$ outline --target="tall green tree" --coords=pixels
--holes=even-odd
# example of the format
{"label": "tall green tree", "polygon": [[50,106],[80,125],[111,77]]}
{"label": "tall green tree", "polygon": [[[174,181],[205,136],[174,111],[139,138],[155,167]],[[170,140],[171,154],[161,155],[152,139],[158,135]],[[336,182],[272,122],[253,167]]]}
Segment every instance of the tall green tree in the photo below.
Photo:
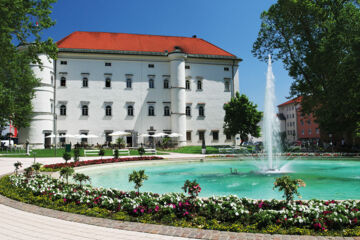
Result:
{"label": "tall green tree", "polygon": [[224,133],[233,136],[240,133],[241,142],[241,146],[243,142],[248,140],[248,136],[249,134],[255,137],[260,137],[260,127],[258,125],[262,117],[262,113],[257,110],[257,105],[252,103],[244,94],[240,95],[237,91],[235,97],[231,98],[230,102],[224,104],[225,115],[224,122]]}
{"label": "tall green tree", "polygon": [[290,96],[303,96],[302,109],[304,114],[313,113],[322,131],[340,135],[356,136],[356,128],[360,121],[360,15],[359,0],[278,0],[278,2],[262,13],[261,18],[262,22],[258,37],[253,46],[253,55],[264,61],[270,53],[274,59],[282,61],[289,74],[294,80],[291,87]]}
{"label": "tall green tree", "polygon": [[[41,31],[54,25],[56,23],[51,20],[50,16],[52,5],[56,0],[1,0],[0,3],[0,90],[0,130],[11,120],[15,126],[19,128],[28,126],[30,121],[32,111],[31,100],[34,95],[34,88],[39,85],[39,80],[35,78],[30,68],[30,64],[42,63],[37,54],[44,53],[55,59],[57,50],[56,46],[50,38],[43,42],[40,35]],[[19,48],[18,45],[25,46]]]}

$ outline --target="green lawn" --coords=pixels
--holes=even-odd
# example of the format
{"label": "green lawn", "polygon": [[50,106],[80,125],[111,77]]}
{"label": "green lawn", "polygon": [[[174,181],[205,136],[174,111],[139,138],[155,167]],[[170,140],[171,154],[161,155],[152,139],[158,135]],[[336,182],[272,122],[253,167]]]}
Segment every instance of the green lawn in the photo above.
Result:
{"label": "green lawn", "polygon": [[[165,149],[164,151],[180,153],[195,154],[201,154],[202,146],[185,146],[175,149]],[[219,153],[218,148],[219,148],[218,146],[214,147],[211,146],[207,146],[206,149],[207,154],[215,154]]]}
{"label": "green lawn", "polygon": [[[0,156],[5,157],[15,157],[13,158],[20,157],[35,157],[33,156],[40,157],[54,157],[55,155],[55,150],[53,149],[38,149],[36,150],[32,150],[30,154],[30,156],[27,156],[25,151],[15,152],[13,152],[9,154],[5,151],[0,151],[0,154],[5,154]],[[65,151],[64,147],[56,150],[56,157],[62,157]],[[105,156],[113,156],[113,151],[110,149],[105,149]],[[135,155],[139,155],[137,150],[130,150],[130,155],[134,156]],[[84,150],[80,148],[80,157],[84,157]],[[166,153],[164,153],[158,152],[157,155],[166,155]],[[123,154],[119,153],[119,156],[127,156],[127,154]],[[73,158],[74,154],[73,149],[72,148],[71,155]],[[95,154],[93,155],[87,155],[90,156],[96,156]],[[152,154],[144,154],[147,155],[154,155]]]}

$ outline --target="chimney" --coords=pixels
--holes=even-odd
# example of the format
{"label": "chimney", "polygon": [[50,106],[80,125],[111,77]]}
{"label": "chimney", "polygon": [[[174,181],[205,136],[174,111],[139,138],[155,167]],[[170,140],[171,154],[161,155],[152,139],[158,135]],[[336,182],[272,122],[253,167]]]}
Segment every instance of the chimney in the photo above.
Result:
{"label": "chimney", "polygon": [[193,35],[192,38],[197,38],[197,35]]}

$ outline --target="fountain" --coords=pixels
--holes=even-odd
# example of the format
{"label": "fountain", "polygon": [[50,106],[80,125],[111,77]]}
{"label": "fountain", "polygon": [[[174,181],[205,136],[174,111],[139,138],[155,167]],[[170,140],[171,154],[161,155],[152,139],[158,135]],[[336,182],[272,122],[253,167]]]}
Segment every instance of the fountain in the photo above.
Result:
{"label": "fountain", "polygon": [[276,172],[280,171],[278,163],[277,158],[281,152],[280,141],[280,124],[276,114],[275,101],[275,88],[274,81],[275,79],[272,70],[272,66],[271,57],[269,54],[268,66],[266,78],[266,85],[264,111],[263,124],[262,129],[264,142],[265,158],[266,163],[262,170],[266,172]]}

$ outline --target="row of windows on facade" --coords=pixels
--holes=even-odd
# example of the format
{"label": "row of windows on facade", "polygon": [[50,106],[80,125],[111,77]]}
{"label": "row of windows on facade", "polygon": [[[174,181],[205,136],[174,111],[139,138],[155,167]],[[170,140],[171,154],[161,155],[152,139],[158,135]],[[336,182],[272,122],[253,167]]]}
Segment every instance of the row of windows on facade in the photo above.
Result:
{"label": "row of windows on facade", "polygon": [[285,118],[289,119],[290,118],[294,118],[296,116],[293,114],[287,114],[287,117]]}
{"label": "row of windows on facade", "polygon": [[[82,111],[82,116],[88,116],[89,114],[89,107],[86,105],[82,105],[81,109]],[[205,111],[204,106],[200,105],[198,108],[198,112],[199,116],[204,117],[205,115]],[[108,105],[105,108],[105,116],[112,116],[112,107]],[[60,108],[60,115],[62,116],[66,116],[66,114],[67,110],[66,105],[61,105]],[[155,107],[153,106],[149,106],[148,109],[148,116],[155,116]],[[134,107],[130,105],[127,108],[127,115],[130,116],[134,116]],[[168,106],[164,106],[164,116],[170,116],[170,107]],[[187,105],[185,110],[186,116],[191,116],[191,107]]]}
{"label": "row of windows on facade", "polygon": [[[111,67],[112,65],[112,63],[110,62],[105,62],[105,66],[107,67]],[[148,68],[155,68],[155,65],[153,64],[148,64]],[[60,64],[63,65],[67,65],[67,61],[60,61]],[[224,67],[224,71],[229,71],[229,67]],[[191,66],[187,65],[186,64],[185,69],[190,69],[190,67]]]}
{"label": "row of windows on facade", "polygon": [[286,110],[289,111],[290,110],[294,110],[296,108],[293,106],[287,106]]}
{"label": "row of windows on facade", "polygon": [[287,122],[287,126],[295,126],[295,122]]}
{"label": "row of windows on facade", "polygon": [[[307,124],[311,125],[311,120],[309,119],[305,122],[307,122]],[[304,124],[304,120],[300,120],[301,125],[303,126]]]}
{"label": "row of windows on facade", "polygon": [[[316,128],[316,134],[320,134],[320,132],[319,128]],[[312,129],[308,129],[308,134],[311,135],[312,133]],[[305,130],[304,129],[301,131],[302,135],[305,135]]]}
{"label": "row of windows on facade", "polygon": [[[84,77],[82,80],[82,87],[87,87],[89,86],[89,82],[88,78]],[[230,91],[230,81],[228,80],[224,80],[224,83],[225,91]],[[163,82],[163,88],[166,89],[170,88],[170,84],[168,79],[164,79]],[[110,79],[109,77],[105,79],[105,87],[110,89],[111,85],[111,77]],[[128,78],[127,80],[126,78],[126,88],[131,89],[132,87],[132,79]],[[202,90],[203,86],[202,85],[202,80],[197,80],[196,84],[197,88],[197,90]],[[60,82],[60,86],[62,87],[66,87],[66,79],[65,77],[61,77]],[[155,83],[154,79],[149,79],[149,88],[155,88]],[[186,80],[185,85],[185,89],[190,90],[191,89],[191,85],[190,80]]]}

